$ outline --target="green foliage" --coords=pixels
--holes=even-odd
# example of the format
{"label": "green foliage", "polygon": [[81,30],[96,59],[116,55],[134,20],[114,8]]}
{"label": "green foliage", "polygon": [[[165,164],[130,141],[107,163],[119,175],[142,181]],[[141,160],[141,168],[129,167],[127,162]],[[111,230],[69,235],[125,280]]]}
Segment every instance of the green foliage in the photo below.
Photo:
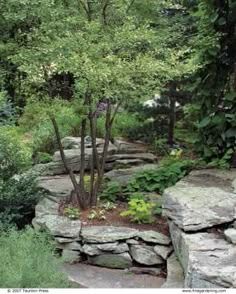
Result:
{"label": "green foliage", "polygon": [[215,159],[208,163],[207,166],[212,168],[229,169],[230,167],[230,163],[232,156],[234,152],[234,150],[233,149],[229,149],[224,155],[223,157],[219,159]]}
{"label": "green foliage", "polygon": [[102,206],[106,211],[112,210],[116,208],[116,205],[112,202],[106,201],[108,202],[103,203]]}
{"label": "green foliage", "polygon": [[148,203],[144,201],[144,200],[140,198],[140,193],[136,198],[134,194],[132,198],[128,203],[129,206],[127,211],[122,212],[120,215],[124,217],[129,216],[131,217],[131,221],[139,223],[139,224],[144,223],[149,223],[153,222],[152,213],[152,209],[155,205],[152,203]]}
{"label": "green foliage", "polygon": [[126,189],[130,192],[140,191],[141,192],[152,192],[163,193],[164,189],[168,187],[173,185],[182,178],[193,168],[194,162],[190,160],[183,161],[175,162],[168,166],[167,165],[158,167],[155,169],[147,170],[137,173],[130,181]]}
{"label": "green foliage", "polygon": [[65,207],[63,213],[64,211],[64,216],[68,217],[68,218],[73,220],[74,219],[79,219],[80,215],[80,212],[78,208],[76,207],[74,207],[70,205],[70,206]]}
{"label": "green foliage", "polygon": [[31,165],[31,154],[27,148],[16,138],[11,136],[7,131],[5,132],[6,129],[3,127],[1,128],[0,139],[0,179],[6,180],[13,176],[14,175],[23,171],[28,167]]}
{"label": "green foliage", "polygon": [[92,210],[88,216],[88,218],[87,216],[88,220],[92,220],[96,219],[101,220],[105,220],[106,218],[105,214],[105,210],[101,210],[95,211],[97,210]]}
{"label": "green foliage", "polygon": [[0,272],[0,287],[3,288],[67,288],[72,287],[63,273],[62,268],[62,264],[59,260],[53,253],[54,249],[47,241],[47,236],[41,233],[37,233],[31,228],[29,227],[22,231],[10,230],[5,233],[1,233],[0,238],[0,261],[1,265]]}
{"label": "green foliage", "polygon": [[34,214],[35,207],[41,197],[45,196],[45,193],[37,187],[35,176],[29,175],[25,176],[18,176],[10,179],[6,181],[0,181],[0,222],[2,227],[7,227],[10,225],[15,225],[20,228],[24,227],[25,225],[30,224]]}
{"label": "green foliage", "polygon": [[119,183],[117,182],[112,181],[107,183],[105,189],[104,188],[101,194],[100,193],[100,197],[103,201],[104,200],[111,202],[115,202],[118,196],[122,193],[122,189]]}
{"label": "green foliage", "polygon": [[168,154],[169,148],[168,144],[167,143],[167,139],[165,138],[159,138],[154,141],[154,151],[158,153],[158,155],[164,155]]}
{"label": "green foliage", "polygon": [[43,164],[51,162],[53,158],[52,155],[49,154],[45,152],[38,152],[37,157],[36,163],[37,161],[37,163],[41,163]]}
{"label": "green foliage", "polygon": [[41,102],[29,101],[19,122],[21,127],[31,135],[32,139],[32,147],[35,155],[39,152],[47,153],[51,153],[55,150],[56,146],[56,142],[53,127],[49,117],[50,112],[54,114],[59,126],[61,135],[62,137],[69,136],[78,136],[79,132],[80,124],[81,119],[74,108],[73,105],[65,101],[59,100]]}

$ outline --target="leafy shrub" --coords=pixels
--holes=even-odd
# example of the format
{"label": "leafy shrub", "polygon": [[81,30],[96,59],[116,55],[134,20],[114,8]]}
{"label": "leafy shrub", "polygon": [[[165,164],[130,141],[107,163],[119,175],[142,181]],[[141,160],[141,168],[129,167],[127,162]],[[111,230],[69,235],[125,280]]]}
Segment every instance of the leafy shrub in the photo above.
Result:
{"label": "leafy shrub", "polygon": [[28,149],[24,148],[23,144],[16,138],[11,137],[8,133],[4,132],[5,128],[1,128],[0,139],[0,178],[4,180],[6,180],[13,176],[13,175],[21,172],[31,165],[31,153]]}
{"label": "leafy shrub", "polygon": [[34,216],[35,205],[38,203],[39,199],[45,195],[45,193],[37,187],[37,184],[34,176],[28,176],[21,176],[17,179],[16,177],[5,181],[0,181],[0,222],[2,227],[7,227],[10,225],[15,225],[20,228],[24,227],[27,224],[31,223],[31,221]]}
{"label": "leafy shrub", "polygon": [[38,152],[37,156],[36,163],[41,163],[43,164],[51,162],[53,158],[52,155],[49,154],[45,152]]}
{"label": "leafy shrub", "polygon": [[127,187],[128,192],[143,191],[152,192],[163,193],[164,189],[168,187],[173,185],[182,178],[190,171],[194,164],[194,161],[187,160],[183,161],[176,162],[168,166],[162,166],[155,169],[150,170],[146,170],[136,174],[130,181]]}
{"label": "leafy shrub", "polygon": [[70,284],[62,272],[60,260],[53,255],[54,248],[47,241],[47,236],[41,233],[36,233],[33,229],[28,227],[28,228],[22,231],[11,230],[0,235],[0,261],[1,265],[0,270],[0,288],[69,288]]}
{"label": "leafy shrub", "polygon": [[87,216],[88,220],[92,220],[96,219],[101,220],[105,220],[106,218],[105,214],[105,210],[101,210],[95,211],[97,210],[92,210],[88,216],[88,218]]}
{"label": "leafy shrub", "polygon": [[81,118],[76,112],[72,104],[67,101],[63,101],[58,99],[58,100],[49,101],[41,102],[30,101],[26,106],[23,114],[19,122],[20,126],[30,133],[32,136],[32,146],[35,153],[42,152],[51,153],[55,151],[56,145],[55,147],[56,141],[55,136],[53,128],[51,121],[49,117],[49,113],[53,113],[56,119],[59,126],[60,132],[62,137],[69,136],[78,136],[80,127]]}
{"label": "leafy shrub", "polygon": [[156,152],[160,155],[166,155],[168,153],[169,147],[167,143],[167,139],[165,138],[159,138],[154,141],[154,148],[155,152]]}
{"label": "leafy shrub", "polygon": [[152,209],[155,205],[152,203],[148,203],[146,202],[142,199],[140,199],[140,195],[137,196],[137,198],[135,198],[135,194],[130,201],[128,203],[129,207],[127,211],[122,212],[120,215],[125,217],[127,216],[131,216],[131,221],[139,223],[149,223],[153,222],[152,213]]}
{"label": "leafy shrub", "polygon": [[[127,111],[121,111],[123,112],[117,114],[113,124],[111,132],[111,136],[112,138],[117,137],[128,137],[129,135],[129,131],[137,128],[140,124],[135,115],[131,113],[125,112]],[[105,131],[105,118],[106,117],[102,116],[98,118],[97,123],[97,136],[100,137],[104,137]]]}
{"label": "leafy shrub", "polygon": [[15,123],[16,121],[16,113],[13,105],[14,104],[7,100],[7,93],[3,91],[0,91],[0,125],[10,125]]}
{"label": "leafy shrub", "polygon": [[72,219],[78,219],[80,216],[80,212],[78,208],[77,207],[69,206],[67,207],[65,207],[64,210],[64,215],[69,218]]}
{"label": "leafy shrub", "polygon": [[122,193],[122,189],[119,183],[118,182],[114,182],[112,181],[107,183],[105,188],[100,195],[100,198],[107,201],[111,202],[115,202],[118,196]]}

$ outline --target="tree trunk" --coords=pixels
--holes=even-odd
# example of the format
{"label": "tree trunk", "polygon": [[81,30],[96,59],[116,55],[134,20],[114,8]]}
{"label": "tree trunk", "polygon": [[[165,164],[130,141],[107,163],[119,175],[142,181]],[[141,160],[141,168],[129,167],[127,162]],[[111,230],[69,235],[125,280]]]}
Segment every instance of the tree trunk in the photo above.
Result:
{"label": "tree trunk", "polygon": [[169,92],[170,106],[169,118],[168,135],[168,144],[172,146],[174,143],[174,132],[176,117],[176,85],[171,83]]}
{"label": "tree trunk", "polygon": [[59,130],[58,125],[54,116],[50,114],[50,118],[52,122],[54,129],[58,145],[61,157],[64,167],[66,171],[69,175],[75,191],[77,197],[76,198],[81,209],[86,209],[86,208],[83,197],[80,197],[83,195],[81,191],[80,187],[77,182],[76,178],[73,172],[69,166],[68,166],[67,162],[63,148],[61,141],[61,138]]}

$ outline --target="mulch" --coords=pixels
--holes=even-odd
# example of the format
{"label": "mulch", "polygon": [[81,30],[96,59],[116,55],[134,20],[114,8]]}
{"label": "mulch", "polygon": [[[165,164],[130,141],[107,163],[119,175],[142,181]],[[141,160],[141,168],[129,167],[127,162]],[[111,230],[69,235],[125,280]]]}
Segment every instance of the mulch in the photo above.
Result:
{"label": "mulch", "polygon": [[[131,222],[130,217],[126,217],[120,216],[120,213],[128,209],[128,204],[124,202],[115,202],[116,207],[111,210],[106,210],[98,204],[97,207],[91,208],[80,212],[80,220],[84,226],[117,226],[128,227],[140,230],[140,231],[151,230],[157,231],[169,237],[169,230],[167,220],[166,218],[159,215],[154,218],[154,222],[147,224],[139,224]],[[91,220],[88,219],[88,217],[94,209],[98,213],[103,209],[105,219],[100,219],[96,218]],[[66,205],[65,203],[61,203],[59,207],[59,215],[63,215],[63,211]]]}

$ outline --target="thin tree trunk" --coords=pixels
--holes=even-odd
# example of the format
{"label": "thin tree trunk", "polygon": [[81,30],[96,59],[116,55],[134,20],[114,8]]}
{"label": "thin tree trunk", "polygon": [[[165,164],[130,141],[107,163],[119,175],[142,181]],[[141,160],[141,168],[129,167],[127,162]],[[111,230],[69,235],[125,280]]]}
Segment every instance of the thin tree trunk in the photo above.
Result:
{"label": "thin tree trunk", "polygon": [[86,208],[83,197],[81,197],[82,195],[80,187],[77,182],[76,178],[73,172],[69,166],[68,166],[66,158],[61,141],[61,138],[59,130],[58,125],[54,116],[50,114],[50,118],[52,122],[54,129],[58,145],[61,157],[64,167],[66,171],[69,175],[75,191],[77,198],[78,203],[81,209],[86,209]]}
{"label": "thin tree trunk", "polygon": [[168,144],[172,146],[174,143],[174,132],[176,117],[176,88],[175,84],[171,84],[170,87],[169,95],[170,103],[169,123],[168,138]]}
{"label": "thin tree trunk", "polygon": [[86,122],[86,118],[82,120],[81,127],[81,140],[80,153],[81,151],[80,158],[80,181],[79,183],[82,195],[82,199],[83,198],[85,202],[85,206],[88,206],[88,200],[86,196],[85,186],[84,184],[85,166],[85,140]]}

